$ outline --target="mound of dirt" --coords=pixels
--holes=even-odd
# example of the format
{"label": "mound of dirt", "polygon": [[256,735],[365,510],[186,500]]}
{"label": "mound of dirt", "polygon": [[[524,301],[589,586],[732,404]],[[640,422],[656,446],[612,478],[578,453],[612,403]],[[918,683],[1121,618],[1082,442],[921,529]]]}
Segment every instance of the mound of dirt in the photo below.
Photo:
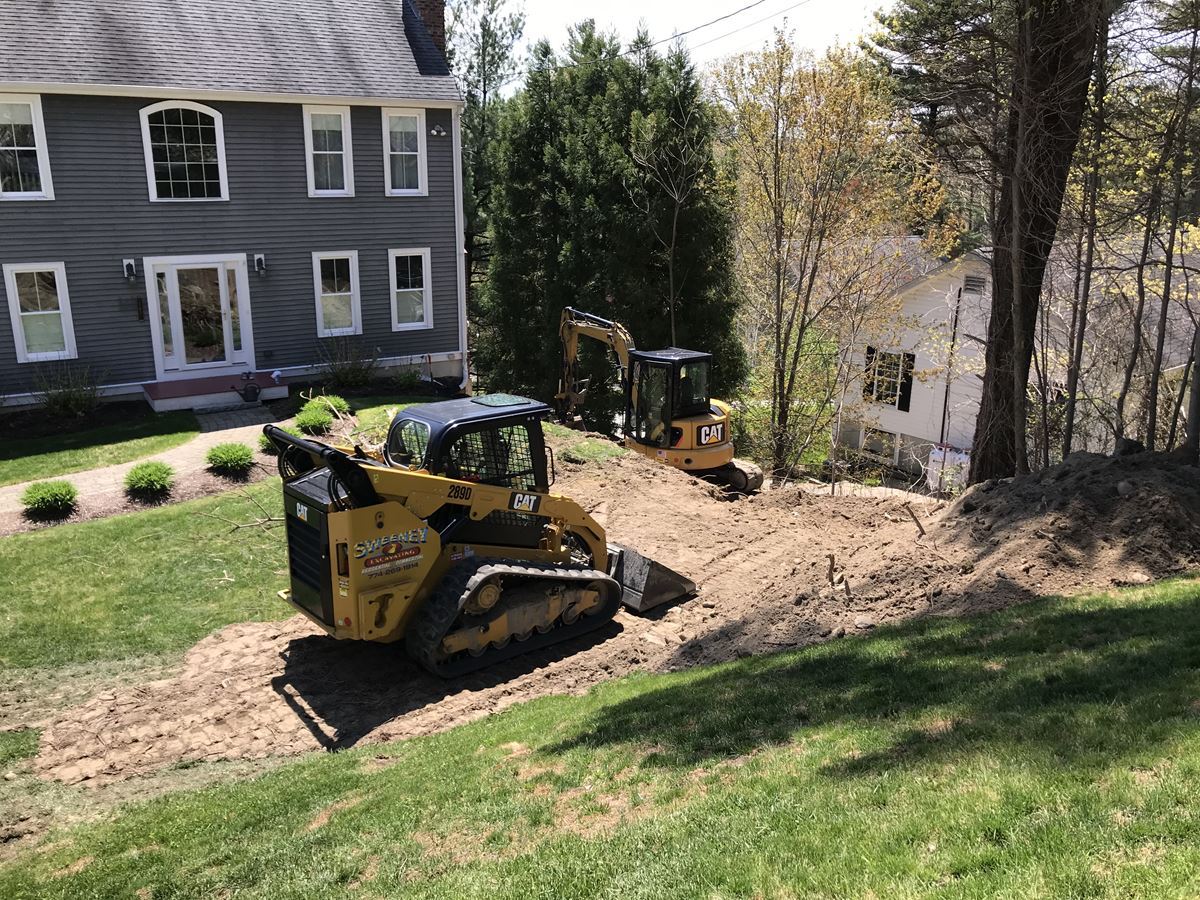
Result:
{"label": "mound of dirt", "polygon": [[185,760],[257,758],[401,738],[443,730],[537,696],[584,691],[597,682],[635,670],[663,671],[800,646],[909,617],[992,610],[1043,595],[1134,583],[1200,565],[1200,472],[1151,455],[1112,460],[1084,456],[1035,476],[975,488],[950,508],[918,496],[820,497],[793,487],[731,502],[705,484],[633,454],[599,464],[560,464],[557,491],[574,498],[605,526],[611,540],[635,547],[696,581],[698,596],[642,617],[622,612],[606,632],[512,660],[462,680],[445,682],[419,671],[395,646],[338,643],[321,635],[304,619],[230,626],[199,642],[179,672],[169,678],[97,696],[57,719],[45,731],[36,766],[43,776],[70,782],[104,783],[151,772]]}

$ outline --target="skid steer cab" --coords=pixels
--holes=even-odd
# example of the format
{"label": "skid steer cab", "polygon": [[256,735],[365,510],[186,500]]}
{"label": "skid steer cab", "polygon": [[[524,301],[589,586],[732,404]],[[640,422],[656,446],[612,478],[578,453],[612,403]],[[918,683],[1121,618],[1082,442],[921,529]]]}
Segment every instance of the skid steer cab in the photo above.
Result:
{"label": "skid steer cab", "polygon": [[291,587],[279,595],[335,638],[387,642],[403,641],[410,655],[434,674],[452,676],[599,628],[610,620],[622,603],[639,612],[693,593],[696,586],[688,579],[628,548],[608,544],[603,528],[574,501],[550,492],[554,464],[545,443],[541,423],[551,408],[527,398],[498,394],[407,407],[392,420],[380,460],[352,453],[266,425],[264,432],[279,450]]}

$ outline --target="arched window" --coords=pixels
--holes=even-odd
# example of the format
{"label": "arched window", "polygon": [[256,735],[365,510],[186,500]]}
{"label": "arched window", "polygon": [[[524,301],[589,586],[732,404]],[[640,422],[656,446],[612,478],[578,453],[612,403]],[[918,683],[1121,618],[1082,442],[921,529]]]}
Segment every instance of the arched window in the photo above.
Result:
{"label": "arched window", "polygon": [[228,199],[222,115],[214,109],[188,101],[168,101],[143,108],[140,112],[150,196],[151,201],[212,201]]}

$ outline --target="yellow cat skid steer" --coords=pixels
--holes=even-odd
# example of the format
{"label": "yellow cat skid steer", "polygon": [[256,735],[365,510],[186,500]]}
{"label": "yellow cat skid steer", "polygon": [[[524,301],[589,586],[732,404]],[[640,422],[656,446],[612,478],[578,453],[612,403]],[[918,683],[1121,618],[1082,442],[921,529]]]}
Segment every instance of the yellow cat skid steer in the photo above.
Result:
{"label": "yellow cat skid steer", "polygon": [[429,671],[448,678],[596,629],[610,620],[622,603],[639,612],[693,593],[696,586],[686,578],[628,548],[608,544],[603,528],[573,500],[551,493],[542,419],[552,411],[544,404],[511,395],[490,395],[407,407],[391,423],[381,460],[349,452],[266,425],[264,432],[279,450],[291,588],[279,595],[335,638],[384,642],[404,641],[408,653]]}

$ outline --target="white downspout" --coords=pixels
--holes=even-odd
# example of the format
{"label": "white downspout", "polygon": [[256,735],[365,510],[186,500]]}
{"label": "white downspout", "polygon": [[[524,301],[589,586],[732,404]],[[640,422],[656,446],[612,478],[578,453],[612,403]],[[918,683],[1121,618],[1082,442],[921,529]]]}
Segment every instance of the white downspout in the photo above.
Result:
{"label": "white downspout", "polygon": [[459,339],[462,367],[461,391],[469,391],[469,362],[466,295],[465,234],[465,223],[463,193],[462,146],[461,135],[461,107],[455,106],[452,110],[452,134],[453,174],[455,197],[455,216],[457,239],[457,265],[459,320]]}

